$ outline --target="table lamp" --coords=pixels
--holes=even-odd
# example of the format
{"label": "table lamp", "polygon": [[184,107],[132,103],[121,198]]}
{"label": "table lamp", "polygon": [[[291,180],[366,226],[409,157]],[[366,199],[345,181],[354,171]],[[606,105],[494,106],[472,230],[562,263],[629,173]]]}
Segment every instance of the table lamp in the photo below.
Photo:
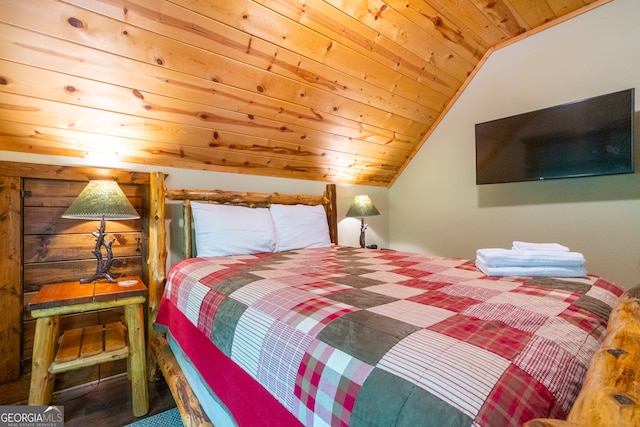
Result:
{"label": "table lamp", "polygon": [[354,198],[347,212],[346,217],[361,217],[360,244],[361,249],[365,247],[365,231],[368,226],[364,221],[364,217],[369,216],[375,216],[380,214],[372,202],[368,195],[356,195]]}
{"label": "table lamp", "polygon": [[[96,272],[93,277],[86,279],[81,279],[79,283],[88,283],[103,279],[111,283],[117,283],[109,272],[113,262],[112,245],[116,239],[105,243],[105,220],[127,220],[141,218],[115,180],[91,180],[63,214],[63,218],[90,220],[101,220],[100,227],[92,234],[96,239],[96,246],[92,252],[97,260]],[[102,249],[103,245],[106,251],[106,257],[103,257]]]}

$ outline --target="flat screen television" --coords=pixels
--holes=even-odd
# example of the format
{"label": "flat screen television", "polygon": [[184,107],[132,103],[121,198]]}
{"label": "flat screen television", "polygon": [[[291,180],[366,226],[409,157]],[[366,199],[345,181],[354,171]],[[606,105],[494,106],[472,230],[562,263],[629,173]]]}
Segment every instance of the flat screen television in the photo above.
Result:
{"label": "flat screen television", "polygon": [[487,184],[630,173],[634,171],[633,156],[634,88],[622,91],[504,118],[481,123],[475,125],[476,148],[476,184]]}

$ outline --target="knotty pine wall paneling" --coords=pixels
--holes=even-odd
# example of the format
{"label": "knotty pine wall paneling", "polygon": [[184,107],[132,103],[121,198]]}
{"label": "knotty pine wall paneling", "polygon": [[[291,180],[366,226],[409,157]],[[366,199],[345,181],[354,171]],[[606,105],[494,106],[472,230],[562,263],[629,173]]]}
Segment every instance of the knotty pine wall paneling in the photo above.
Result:
{"label": "knotty pine wall paneling", "polygon": [[22,325],[21,318],[22,314],[21,295],[22,256],[21,245],[21,208],[20,197],[21,179],[17,177],[10,177],[0,176],[0,384],[20,379],[20,353],[14,349],[20,349]]}
{"label": "knotty pine wall paneling", "polygon": [[[147,281],[149,180],[148,174],[105,169],[66,167],[0,162],[0,213],[5,212],[5,181],[12,182],[11,203],[16,219],[10,228],[19,247],[19,258],[6,265],[12,278],[1,277],[0,292],[6,293],[7,285],[11,285],[14,306],[6,320],[0,317],[0,337],[4,337],[5,325],[10,317],[13,330],[19,331],[16,345],[8,346],[5,339],[0,339],[0,361],[11,360],[17,367],[12,370],[13,377],[0,380],[0,404],[24,403],[28,395],[35,324],[28,310],[28,304],[33,296],[44,284],[74,281],[94,274],[97,260],[91,252],[95,246],[95,238],[92,234],[99,226],[99,221],[87,221],[61,218],[63,213],[91,179],[116,179],[142,218],[136,220],[106,221],[107,239],[115,238],[112,248],[117,261],[111,271],[115,277],[137,275]],[[126,359],[56,375],[55,390],[61,390],[105,378],[126,371]],[[124,311],[120,308],[61,316],[61,330],[111,322],[123,319]],[[4,235],[6,227],[3,220],[0,224],[0,233]],[[6,263],[4,253],[0,262]]]}

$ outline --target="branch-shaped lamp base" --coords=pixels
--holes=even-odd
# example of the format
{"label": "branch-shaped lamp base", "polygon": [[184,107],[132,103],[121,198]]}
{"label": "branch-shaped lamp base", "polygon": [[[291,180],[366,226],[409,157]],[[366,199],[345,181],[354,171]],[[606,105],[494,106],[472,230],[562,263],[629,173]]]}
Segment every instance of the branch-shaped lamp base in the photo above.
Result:
{"label": "branch-shaped lamp base", "polygon": [[[113,262],[113,255],[111,247],[115,240],[115,238],[108,242],[105,242],[105,238],[106,234],[105,230],[106,224],[105,218],[103,217],[97,233],[96,232],[92,233],[96,239],[96,244],[95,248],[92,252],[97,260],[96,273],[90,278],[85,278],[80,280],[80,283],[90,283],[95,281],[104,280],[111,283],[117,283],[116,281],[109,272]],[[103,245],[106,249],[106,259],[103,258],[102,249]]]}
{"label": "branch-shaped lamp base", "polygon": [[361,218],[360,238],[359,239],[360,246],[361,248],[365,248],[365,231],[368,225],[369,224],[365,224],[364,219],[365,218]]}

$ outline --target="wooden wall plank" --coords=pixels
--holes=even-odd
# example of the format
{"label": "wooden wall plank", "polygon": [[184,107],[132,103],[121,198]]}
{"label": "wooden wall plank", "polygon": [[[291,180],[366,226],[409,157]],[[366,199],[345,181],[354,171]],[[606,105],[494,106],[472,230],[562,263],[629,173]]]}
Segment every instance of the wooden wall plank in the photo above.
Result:
{"label": "wooden wall plank", "polygon": [[[269,93],[257,91],[255,86],[245,85],[241,87],[208,75],[202,76],[192,75],[165,67],[160,67],[154,63],[142,62],[108,52],[96,55],[93,49],[64,40],[52,39],[46,35],[26,29],[3,24],[0,18],[0,51],[10,51],[14,53],[17,62],[42,69],[68,73],[68,69],[73,69],[75,75],[123,87],[181,98],[190,98],[201,99],[204,95],[209,97],[205,104],[222,98],[234,105],[239,100],[245,102],[245,108],[253,104],[271,106],[275,107],[274,112],[280,111],[306,115],[314,111],[322,112],[324,116],[331,118],[330,124],[341,118],[361,123],[366,127],[371,123],[376,123],[375,128],[392,130],[391,134],[411,135],[424,130],[424,124],[398,116],[362,103],[342,100],[338,103],[327,97],[320,97],[321,92],[304,92],[305,96],[298,99],[294,102],[287,102],[281,99],[271,98]],[[15,43],[11,40],[29,40],[31,43]],[[7,86],[11,85],[11,78],[2,76],[7,82]],[[44,45],[49,48],[44,52],[37,47]],[[68,51],[73,51],[75,55],[66,55]],[[211,94],[220,95],[213,98]]]}
{"label": "wooden wall plank", "polygon": [[[452,92],[463,82],[456,79],[438,67],[439,63],[430,60],[429,56],[432,52],[429,46],[421,46],[418,52],[413,52],[396,37],[390,38],[379,31],[364,24],[357,19],[346,14],[336,13],[336,7],[321,0],[308,1],[303,4],[294,2],[285,2],[277,0],[261,0],[257,2],[333,40],[338,40],[347,48],[351,49],[380,63],[393,70],[432,88],[443,94],[454,96]],[[403,2],[402,7],[396,9],[401,11],[410,7],[411,2]],[[428,20],[429,14],[421,10],[422,20]],[[437,13],[432,13],[430,17],[436,17]],[[390,5],[394,2],[385,2]],[[425,28],[433,24],[429,23]]]}
{"label": "wooden wall plank", "polygon": [[[386,186],[387,178],[394,173],[390,165],[385,174],[376,173],[375,166],[370,167],[366,164],[357,169],[345,171],[337,167],[333,168],[310,165],[302,165],[279,162],[287,167],[280,169],[268,167],[269,162],[263,163],[264,157],[257,159],[262,163],[256,164],[234,157],[237,161],[223,157],[214,161],[208,160],[205,154],[199,156],[193,155],[185,156],[178,146],[173,152],[153,151],[154,158],[123,155],[117,155],[118,161],[133,163],[152,163],[162,166],[233,173],[248,173],[258,176],[276,176],[284,178],[301,179],[327,181],[340,181],[344,183],[365,184],[375,186]],[[0,135],[0,150],[36,153],[54,155],[75,156],[85,159],[86,151],[73,151],[67,147],[63,148],[53,147],[51,142],[35,145],[33,138],[23,138],[19,142],[14,138],[4,138]],[[104,153],[105,157],[111,153]]]}
{"label": "wooden wall plank", "polygon": [[[113,249],[116,260],[112,271],[116,277],[135,275],[148,279],[146,262],[148,238],[148,226],[149,174],[87,167],[65,167],[0,161],[0,404],[14,404],[25,400],[28,392],[35,324],[28,310],[28,303],[42,284],[73,281],[93,275],[97,261],[91,252],[95,245],[95,238],[90,234],[99,225],[97,221],[68,220],[68,228],[58,218],[86,185],[89,179],[116,179],[131,202],[141,215],[141,219],[133,221],[107,221],[107,232],[116,238]],[[59,390],[121,373],[126,370],[126,361],[104,363],[100,366],[57,375],[55,388]],[[61,317],[63,329],[82,327],[122,320],[123,310],[118,308]],[[15,368],[7,368],[6,355],[12,356]],[[9,317],[16,324],[5,331],[5,321]],[[9,276],[13,289],[8,295],[6,283]],[[9,302],[13,307],[17,301],[20,308],[6,308]],[[7,343],[6,337],[14,338],[15,342]],[[15,227],[5,227],[11,221]],[[28,257],[22,257],[23,248]],[[14,189],[9,191],[9,183]],[[24,218],[25,228],[21,227]]]}
{"label": "wooden wall plank", "polygon": [[[245,145],[217,143],[215,123],[211,124],[207,148],[194,148],[187,146],[176,146],[166,147],[156,142],[150,142],[150,147],[136,152],[137,143],[132,150],[121,140],[108,141],[104,138],[104,144],[97,146],[94,141],[82,140],[56,140],[36,129],[34,135],[21,138],[1,136],[2,149],[13,150],[20,142],[29,147],[28,151],[52,154],[49,150],[56,149],[59,154],[77,152],[79,157],[84,157],[87,151],[102,152],[106,155],[118,154],[123,162],[130,158],[147,163],[164,164],[171,161],[173,165],[184,164],[193,166],[197,163],[203,166],[211,165],[248,170],[263,175],[291,174],[291,178],[300,177],[311,179],[319,174],[325,178],[360,175],[365,167],[373,174],[380,173],[378,181],[383,181],[393,173],[399,160],[405,158],[408,153],[392,146],[372,144],[362,148],[366,151],[362,155],[355,141],[337,136],[331,136],[335,141],[332,145],[347,153],[358,156],[357,161],[346,165],[324,166],[325,159],[332,160],[331,153],[316,155],[303,149],[296,151],[292,148]],[[123,129],[141,121],[134,117],[97,110],[89,110],[72,105],[15,96],[8,94],[6,98],[12,101],[13,111],[7,111],[5,116],[9,121],[13,118],[33,123],[55,120],[73,123],[74,131],[78,122],[88,127],[93,123],[97,124],[93,131],[105,129],[110,126]],[[300,129],[275,129],[263,124],[256,127],[249,123],[236,123],[227,124],[219,127],[235,133],[245,127],[261,128],[264,139],[275,140],[283,133],[289,135],[283,138],[292,144],[319,137],[314,133],[307,134]],[[37,108],[27,114],[19,107],[19,103]],[[286,153],[273,158],[264,157],[265,151]],[[376,159],[367,158],[367,150],[376,150]],[[234,148],[233,152],[221,151],[226,145]],[[165,122],[156,122],[161,125],[154,128],[156,133]],[[76,132],[77,137],[88,136]],[[177,129],[176,133],[184,133],[182,129]],[[331,171],[337,171],[331,175],[326,174]],[[344,158],[348,161],[348,156],[337,156]],[[208,114],[203,120],[209,120]],[[168,161],[161,161],[166,156]]]}
{"label": "wooden wall plank", "polygon": [[[182,27],[172,28],[167,36],[127,24],[124,13],[121,22],[75,7],[45,0],[33,0],[29,2],[22,2],[8,10],[3,20],[24,28],[29,28],[83,45],[179,71],[211,80],[213,78],[230,86],[274,96],[285,101],[293,102],[303,93],[315,107],[329,112],[332,108],[322,108],[319,102],[323,99],[337,101],[336,95],[345,100],[350,100],[389,112],[393,111],[406,118],[425,122],[435,114],[435,104],[430,107],[411,99],[396,95],[388,90],[347,74],[337,69],[305,69],[312,64],[307,59],[296,56],[290,57],[290,51],[280,49],[277,55],[272,52],[269,56],[273,63],[271,68],[243,66],[238,60],[186,43],[174,38],[191,26],[189,22],[182,23]],[[241,34],[242,39],[232,39],[227,42],[238,46],[245,55],[250,45],[249,56],[258,53],[252,43],[260,43],[258,37],[249,42],[245,34]],[[47,9],[47,19],[34,20],[33,16],[38,14]],[[58,24],[67,22],[71,17],[78,27]],[[212,37],[202,39],[204,43],[212,43]],[[362,61],[355,61],[353,66],[359,67]],[[235,4],[235,1],[218,4]],[[414,96],[420,94],[413,88]],[[30,37],[24,43],[31,44]],[[291,85],[293,79],[297,84]],[[91,31],[83,30],[92,27]],[[242,19],[241,15],[234,19]],[[126,14],[130,13],[127,7]],[[358,73],[362,74],[360,67]]]}
{"label": "wooden wall plank", "polygon": [[[66,207],[34,207],[26,206],[24,212],[24,234],[41,234],[78,233],[90,233],[95,231],[100,225],[100,221],[81,221],[74,219],[62,218],[62,214],[66,211]],[[134,219],[136,220],[108,221],[106,231],[114,233],[119,233],[132,232],[140,229],[142,219]]]}
{"label": "wooden wall plank", "polygon": [[[43,285],[49,283],[54,283],[76,281],[86,277],[91,277],[95,271],[97,262],[95,258],[91,259],[88,258],[83,260],[77,260],[61,262],[24,264],[24,288],[25,292],[38,289]],[[112,268],[112,272],[116,277],[133,276],[142,276],[141,269],[141,256],[131,257],[117,257]],[[86,257],[92,256],[91,251],[93,246],[86,248]],[[25,293],[25,300],[29,298]]]}
{"label": "wooden wall plank", "polygon": [[[348,98],[384,109],[383,103],[401,103],[410,102],[427,105],[443,95],[426,85],[408,78],[372,59],[369,55],[357,53],[326,37],[253,2],[245,0],[230,2],[207,3],[188,1],[178,2],[181,7],[162,0],[132,0],[127,3],[126,14],[116,1],[103,0],[99,5],[110,3],[117,6],[112,8],[111,17],[162,35],[168,34],[173,40],[219,55],[215,58],[220,65],[220,81],[229,81],[223,70],[240,71],[254,82],[261,73],[257,74],[238,64],[250,64],[257,70],[268,70],[271,75],[290,79],[310,87],[318,87],[330,92],[337,92]],[[437,62],[451,68],[450,73],[457,73],[458,57],[446,62]],[[170,41],[164,38],[158,40],[159,46],[165,46],[175,53]],[[100,6],[78,2],[83,7],[95,10]],[[421,93],[431,100],[426,103],[417,101]],[[158,20],[158,11],[172,18]],[[363,69],[368,74],[369,79],[362,79]],[[472,69],[473,65],[465,61],[466,68]],[[108,13],[103,6],[99,12]],[[375,99],[383,95],[387,100]],[[246,33],[251,27],[251,34]]]}
{"label": "wooden wall plank", "polygon": [[528,0],[511,0],[512,4],[517,6],[512,9],[514,14],[520,22],[522,22],[524,27],[531,28],[539,26],[556,18],[557,17],[550,6],[547,2],[531,2]]}
{"label": "wooden wall plank", "polygon": [[[363,69],[367,69],[372,81],[379,85],[385,80],[380,76],[394,71],[409,78],[398,86],[420,92],[440,91],[446,94],[462,82],[439,86],[416,78],[416,70],[433,69],[439,66],[425,58],[425,48],[410,61],[402,46],[383,37],[380,33],[337,11],[323,2],[316,1],[301,3],[277,1],[255,1],[262,6],[235,1],[237,10],[245,11],[245,14],[229,13],[229,4],[219,4],[214,7],[190,1],[179,1],[181,7],[165,1],[158,0],[154,2],[135,0],[127,3],[127,22],[161,33],[180,34],[179,39],[190,44],[211,49],[212,44],[216,45],[215,51],[226,56],[264,69],[274,64],[274,51],[279,55],[286,53],[282,46],[299,56],[290,62],[309,63],[308,57],[333,69],[341,69],[354,76],[360,78]],[[88,6],[80,0],[69,0],[77,4],[116,19],[122,19],[122,9],[117,1],[105,1]],[[253,24],[245,19],[238,19],[239,16],[246,16],[262,22],[259,29],[266,33],[256,37],[247,33]],[[172,18],[157,22],[157,12]],[[205,44],[198,43],[197,37],[207,39]],[[397,76],[393,75],[390,80],[396,82]],[[197,10],[202,16],[192,12]],[[284,31],[287,37],[281,37]]]}
{"label": "wooden wall plank", "polygon": [[[95,245],[95,239],[92,235],[85,233],[66,235],[61,234],[53,235],[24,235],[24,262],[27,263],[65,261],[86,258]],[[120,233],[108,233],[105,237],[105,241],[116,240],[112,246],[114,257],[123,257],[140,256],[142,243],[142,233],[138,231],[134,232]],[[107,224],[107,231],[110,230],[109,224]]]}
{"label": "wooden wall plank", "polygon": [[[158,114],[172,111],[166,108],[176,98],[186,102],[188,110],[202,111],[205,104],[226,111],[238,113],[245,117],[251,116],[276,121],[285,121],[300,128],[323,133],[327,122],[332,124],[332,133],[372,143],[386,143],[395,139],[410,142],[415,141],[415,136],[391,131],[387,128],[371,126],[361,120],[348,119],[338,115],[299,107],[292,103],[276,102],[251,93],[222,85],[218,83],[182,74],[172,77],[159,89],[155,81],[151,81],[147,75],[131,76],[128,87],[115,87],[107,82],[94,80],[95,76],[71,76],[65,72],[40,68],[36,69],[28,65],[4,60],[0,60],[0,67],[3,71],[3,77],[11,81],[5,88],[6,93],[20,94],[36,98],[44,98],[55,101],[133,115],[162,119]],[[424,124],[418,124],[413,126],[418,133],[424,129]],[[317,146],[317,142],[307,141],[310,146]],[[130,99],[130,103],[122,104],[123,99]],[[257,133],[246,136],[260,137]]]}
{"label": "wooden wall plank", "polygon": [[[328,3],[334,6],[335,10],[340,10],[354,18],[354,21],[373,29],[383,36],[409,51],[420,56],[425,60],[430,59],[437,64],[440,72],[452,76],[462,82],[480,58],[485,50],[483,45],[476,39],[470,38],[465,45],[457,43],[458,38],[442,32],[442,25],[439,25],[435,15],[430,16],[420,15],[416,23],[406,16],[407,2],[384,2],[380,1],[371,3],[354,2],[341,0],[328,0]],[[451,29],[450,33],[455,33],[455,29]]]}
{"label": "wooden wall plank", "polygon": [[[407,154],[406,150],[394,148],[391,141],[386,145],[381,145],[377,151],[372,152],[370,147],[353,148],[353,152],[346,152],[347,147],[339,147],[344,151],[338,152],[265,138],[249,137],[234,133],[193,128],[174,129],[170,123],[165,127],[156,129],[157,137],[154,141],[148,141],[118,138],[126,148],[122,151],[116,147],[112,149],[129,157],[147,158],[150,162],[161,156],[170,161],[174,159],[200,159],[203,164],[212,151],[219,153],[220,159],[227,155],[233,158],[251,153],[246,160],[256,164],[270,165],[258,156],[268,152],[282,161],[295,162],[311,167],[323,165],[326,169],[333,168],[332,164],[338,168],[365,167],[375,172],[380,169],[382,174],[384,169],[391,170],[396,164],[401,164]],[[0,135],[0,144],[7,145],[7,150],[18,141],[28,144],[41,144],[49,148],[53,146],[63,148],[74,147],[80,151],[84,142],[77,140],[79,133],[74,130],[11,122],[5,122],[4,128],[16,136],[9,139]],[[172,144],[161,141],[170,134],[180,134],[176,139],[186,139],[185,144]],[[82,127],[87,127],[91,124],[85,120]],[[96,141],[105,136],[95,134]]]}
{"label": "wooden wall plank", "polygon": [[22,180],[18,177],[10,177],[0,176],[0,384],[19,379],[20,375],[20,347],[22,326],[21,281],[22,266],[21,247],[21,204],[20,193]]}
{"label": "wooden wall plank", "polygon": [[[31,207],[51,207],[55,206],[64,207],[68,207],[87,184],[87,180],[76,181],[67,179],[52,180],[52,179],[43,180],[37,179],[25,179],[24,184],[24,205]],[[119,186],[137,211],[141,211],[143,204],[141,187],[138,185],[119,183]],[[114,176],[103,177],[103,179],[113,180]]]}
{"label": "wooden wall plank", "polygon": [[[320,112],[308,112],[293,115],[285,129],[275,121],[290,113],[275,105],[265,109],[262,115],[252,113],[250,109],[240,107],[235,111],[213,105],[206,107],[192,100],[181,100],[131,89],[109,90],[107,85],[85,79],[73,78],[54,72],[40,71],[39,78],[32,74],[33,80],[29,80],[28,67],[8,67],[14,74],[8,74],[15,82],[10,85],[4,97],[7,113],[6,120],[56,127],[63,123],[76,132],[83,129],[94,134],[115,135],[153,140],[150,134],[156,127],[151,128],[141,135],[133,135],[123,131],[130,127],[125,125],[144,119],[161,129],[175,127],[196,129],[186,134],[202,134],[198,140],[184,139],[181,144],[209,147],[213,132],[241,135],[235,143],[241,144],[241,138],[259,139],[277,139],[295,146],[318,150],[322,147],[337,154],[357,151],[378,159],[384,148],[407,152],[415,140],[379,128],[365,127],[355,122],[344,123],[332,122],[332,132],[328,133],[318,130],[320,124],[325,125],[332,117],[325,118]],[[104,145],[109,141],[104,138],[84,138],[87,144]],[[71,98],[60,90],[60,85],[79,93]],[[127,97],[132,101],[119,108],[113,106]],[[279,155],[287,154],[294,159],[296,150],[290,149]],[[40,99],[41,95],[47,95],[47,101]],[[205,132],[197,132],[199,128],[209,129]],[[119,130],[113,126],[126,126]],[[177,143],[175,136],[170,141]]]}
{"label": "wooden wall plank", "polygon": [[[134,158],[144,159],[148,162],[159,162],[162,157],[168,162],[181,160],[209,164],[219,163],[229,165],[232,160],[240,167],[245,163],[273,170],[272,164],[261,156],[268,153],[278,160],[274,164],[285,163],[298,169],[323,167],[327,169],[346,170],[365,167],[375,172],[385,173],[383,169],[392,170],[403,162],[408,152],[401,148],[394,148],[394,143],[358,147],[357,141],[350,145],[342,145],[339,140],[334,144],[340,151],[321,150],[310,146],[267,138],[247,137],[231,132],[208,130],[184,127],[180,129],[167,122],[158,122],[159,126],[155,130],[157,139],[149,141],[118,137],[114,138],[92,133],[80,133],[76,130],[54,128],[41,125],[6,122],[4,128],[14,136],[9,137],[0,135],[0,145],[10,151],[20,144],[28,144],[32,147],[40,146],[45,150],[77,150],[79,157],[85,157],[87,145],[86,138],[91,136],[96,140],[105,140],[105,152],[117,153],[124,158]],[[171,134],[183,135],[188,140],[185,145],[167,143],[160,141]],[[92,122],[99,122],[99,116],[91,117],[94,111],[86,114],[81,127],[90,128]],[[98,124],[92,131],[101,131],[104,127],[104,116],[102,124]],[[57,107],[52,104],[48,106],[52,111]],[[77,115],[83,112],[78,108]],[[32,117],[34,123],[38,118]]]}
{"label": "wooden wall plank", "polygon": [[134,184],[149,185],[149,174],[142,172],[136,172],[113,169],[91,167],[50,165],[30,163],[0,161],[0,176],[37,178],[48,179],[85,181],[93,179],[113,179],[119,182],[124,182]]}

